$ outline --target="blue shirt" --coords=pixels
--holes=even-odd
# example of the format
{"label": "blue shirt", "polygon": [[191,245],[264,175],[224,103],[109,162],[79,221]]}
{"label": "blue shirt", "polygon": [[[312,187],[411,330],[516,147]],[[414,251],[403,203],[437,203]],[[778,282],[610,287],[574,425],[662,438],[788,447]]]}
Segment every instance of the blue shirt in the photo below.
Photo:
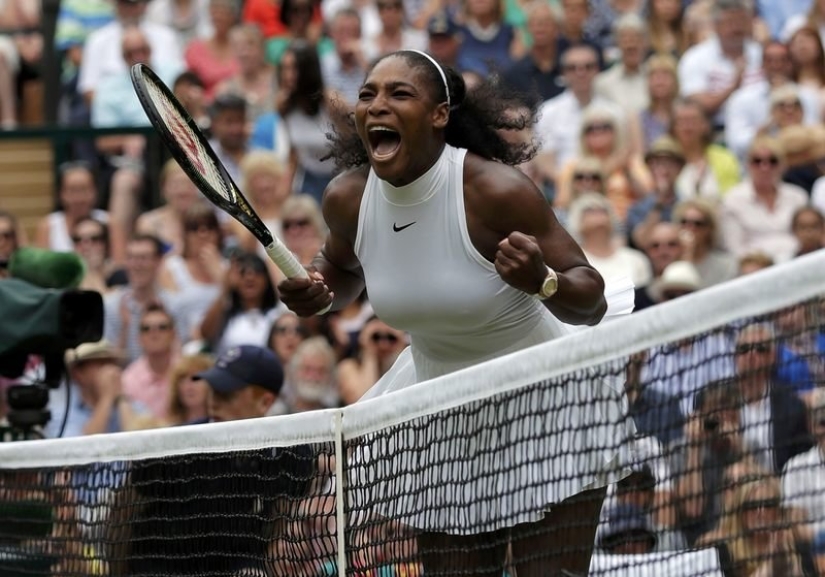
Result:
{"label": "blue shirt", "polygon": [[[96,128],[105,127],[120,127],[149,126],[150,122],[135,92],[130,75],[128,71],[124,73],[106,77],[102,79],[93,99],[91,110],[91,125]],[[171,87],[179,71],[176,67],[162,66],[153,69],[165,84]]]}
{"label": "blue shirt", "polygon": [[[776,375],[777,381],[789,387],[798,394],[811,391],[820,384],[814,374],[806,357],[791,351],[787,346],[779,345],[777,353],[777,366]],[[821,360],[825,351],[825,335],[819,334],[816,340],[816,351]]]}

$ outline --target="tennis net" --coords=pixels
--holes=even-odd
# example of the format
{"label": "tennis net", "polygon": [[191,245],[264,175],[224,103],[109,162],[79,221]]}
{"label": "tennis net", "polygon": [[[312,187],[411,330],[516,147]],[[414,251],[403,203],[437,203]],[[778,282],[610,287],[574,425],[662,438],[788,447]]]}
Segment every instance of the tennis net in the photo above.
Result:
{"label": "tennis net", "polygon": [[825,523],[825,463],[816,443],[825,448],[825,305],[825,254],[816,254],[695,294],[386,396],[343,408],[251,421],[200,425],[83,438],[0,444],[0,575],[243,575],[356,576],[480,575],[520,577],[588,573],[595,575],[726,575],[730,574],[813,575]]}

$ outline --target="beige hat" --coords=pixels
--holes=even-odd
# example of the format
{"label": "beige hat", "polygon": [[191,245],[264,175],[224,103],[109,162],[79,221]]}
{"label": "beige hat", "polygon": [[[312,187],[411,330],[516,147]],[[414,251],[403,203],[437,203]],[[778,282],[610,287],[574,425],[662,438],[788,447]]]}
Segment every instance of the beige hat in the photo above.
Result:
{"label": "beige hat", "polygon": [[778,104],[793,101],[800,102],[800,90],[795,84],[785,84],[774,89],[770,92],[769,100],[771,108]]}
{"label": "beige hat", "polygon": [[649,163],[652,158],[660,158],[664,157],[673,159],[683,164],[685,163],[685,159],[684,152],[680,144],[672,137],[668,135],[663,135],[655,140],[651,145],[645,155],[645,161]]}
{"label": "beige hat", "polygon": [[651,295],[657,300],[663,300],[664,293],[669,290],[676,290],[693,292],[702,288],[702,280],[696,268],[692,263],[685,261],[675,261],[665,268],[660,278],[654,281],[650,289]]}
{"label": "beige hat", "polygon": [[73,349],[67,350],[65,354],[65,363],[67,367],[83,362],[91,360],[110,360],[121,363],[124,359],[123,355],[109,344],[105,339],[96,342],[92,343],[84,343]]}

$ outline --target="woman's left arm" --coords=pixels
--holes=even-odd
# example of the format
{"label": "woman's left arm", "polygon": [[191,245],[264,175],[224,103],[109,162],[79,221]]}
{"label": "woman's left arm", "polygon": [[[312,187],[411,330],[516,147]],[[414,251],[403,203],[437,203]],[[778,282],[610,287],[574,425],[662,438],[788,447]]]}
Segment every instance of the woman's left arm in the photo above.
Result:
{"label": "woman's left arm", "polygon": [[554,271],[559,279],[556,293],[542,302],[562,322],[577,325],[595,325],[603,318],[607,308],[602,277],[588,262],[580,247],[559,223],[543,195],[527,177],[519,171],[494,162],[484,162],[465,179],[466,197],[473,200],[467,203],[468,223],[474,243],[485,256],[493,262],[501,278],[510,285],[532,295],[538,293],[548,275],[548,267]]}

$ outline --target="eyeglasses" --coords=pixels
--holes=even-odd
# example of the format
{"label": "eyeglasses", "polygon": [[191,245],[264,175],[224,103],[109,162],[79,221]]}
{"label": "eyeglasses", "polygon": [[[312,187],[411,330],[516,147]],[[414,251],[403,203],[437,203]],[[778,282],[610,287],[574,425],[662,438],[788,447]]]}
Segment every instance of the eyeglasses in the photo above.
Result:
{"label": "eyeglasses", "polygon": [[150,52],[150,48],[147,44],[143,46],[140,46],[132,48],[126,49],[123,51],[124,57],[130,57],[137,54],[147,54]]}
{"label": "eyeglasses", "polygon": [[219,229],[212,224],[202,223],[187,223],[185,226],[185,230],[188,232],[209,232],[214,231]]}
{"label": "eyeglasses", "polygon": [[596,123],[585,126],[584,133],[589,134],[599,132],[606,132],[613,131],[613,125],[608,123]]}
{"label": "eyeglasses", "polygon": [[562,67],[565,72],[577,72],[581,71],[588,72],[594,71],[598,69],[598,64],[595,62],[590,62],[586,63],[573,63],[567,64]]}
{"label": "eyeglasses", "polygon": [[573,176],[573,180],[576,181],[590,180],[591,181],[602,181],[602,176],[597,173],[575,173]]}
{"label": "eyeglasses", "polygon": [[683,226],[692,226],[698,228],[703,228],[707,226],[708,222],[704,220],[700,219],[694,219],[682,218],[679,223]]}
{"label": "eyeglasses", "polygon": [[379,2],[375,5],[377,5],[378,10],[399,10],[403,7],[401,2]]}
{"label": "eyeglasses", "polygon": [[743,511],[755,511],[767,509],[778,509],[781,505],[780,499],[763,499],[761,500],[754,500],[743,503],[741,507]]}
{"label": "eyeglasses", "polygon": [[282,230],[287,231],[293,228],[303,228],[308,226],[311,224],[309,219],[297,219],[293,220],[284,220],[282,224]]}
{"label": "eyeglasses", "polygon": [[383,340],[384,340],[391,344],[398,342],[398,338],[395,334],[389,333],[372,333],[371,339],[374,343],[378,343]]}
{"label": "eyeglasses", "polygon": [[747,354],[752,352],[756,352],[762,354],[767,353],[771,351],[771,345],[767,343],[744,343],[736,346],[735,351],[736,355],[742,355]]}
{"label": "eyeglasses", "polygon": [[307,334],[306,330],[302,327],[280,326],[276,326],[274,329],[275,333],[279,335],[288,335],[286,334],[297,336],[306,336]]}
{"label": "eyeglasses", "polygon": [[779,164],[779,160],[776,156],[772,156],[766,157],[751,157],[749,161],[752,166],[765,166],[774,167]]}
{"label": "eyeglasses", "polygon": [[649,245],[649,249],[656,250],[663,247],[668,248],[679,248],[680,244],[678,241],[675,240],[671,241],[654,242]]}
{"label": "eyeglasses", "polygon": [[791,108],[796,109],[802,106],[800,100],[790,100],[788,101],[784,101],[778,102],[774,104],[775,107],[784,108]]}
{"label": "eyeglasses", "polygon": [[97,235],[75,235],[71,237],[73,242],[76,244],[79,244],[83,242],[98,243],[102,243],[105,239],[104,235],[99,234]]}
{"label": "eyeglasses", "polygon": [[141,333],[147,333],[153,331],[160,331],[164,332],[172,329],[171,323],[161,323],[159,324],[141,324],[139,328]]}

